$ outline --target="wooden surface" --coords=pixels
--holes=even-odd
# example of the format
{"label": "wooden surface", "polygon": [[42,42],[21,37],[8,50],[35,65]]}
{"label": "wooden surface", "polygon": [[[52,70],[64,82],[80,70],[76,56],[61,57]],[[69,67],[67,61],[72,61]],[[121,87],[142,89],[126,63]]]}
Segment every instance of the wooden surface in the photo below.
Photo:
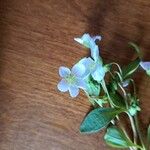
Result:
{"label": "wooden surface", "polygon": [[[59,93],[56,87],[59,80],[58,71],[59,66],[63,65],[70,67],[81,57],[87,56],[88,52],[73,40],[74,37],[82,35],[85,31],[91,34],[101,34],[104,39],[100,42],[101,48],[101,56],[108,62],[115,61],[119,63],[126,64],[135,57],[134,51],[128,48],[127,43],[131,41],[137,42],[143,50],[145,60],[150,60],[150,1],[148,0],[90,0],[13,0],[1,0],[0,3],[0,89],[0,150],[106,150],[110,148],[105,145],[102,139],[104,132],[88,136],[80,134],[78,129],[81,121],[90,108],[89,104],[82,92],[79,97],[75,99],[71,99],[68,93]],[[147,125],[150,119],[150,81],[144,73],[140,72],[136,77],[136,82],[139,88],[139,95],[141,102],[142,111],[140,117],[140,122],[144,132]]]}

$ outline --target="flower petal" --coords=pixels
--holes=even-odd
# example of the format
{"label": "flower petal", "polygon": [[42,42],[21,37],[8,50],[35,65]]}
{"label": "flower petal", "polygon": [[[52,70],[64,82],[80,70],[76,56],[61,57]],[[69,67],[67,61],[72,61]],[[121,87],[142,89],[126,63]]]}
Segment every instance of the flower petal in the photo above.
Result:
{"label": "flower petal", "polygon": [[97,40],[101,40],[101,36],[97,36],[91,37],[88,33],[84,33],[86,34],[83,34],[83,36],[79,38],[74,38],[74,40],[88,48],[91,48],[95,46],[96,45],[95,41]]}
{"label": "flower petal", "polygon": [[73,74],[77,77],[82,77],[85,72],[85,68],[83,64],[79,63],[78,63],[74,65],[71,70],[72,71],[72,75]]}
{"label": "flower petal", "polygon": [[99,58],[99,49],[97,45],[96,45],[92,47],[91,48],[91,56],[96,62]]}
{"label": "flower petal", "polygon": [[83,45],[83,40],[80,38],[74,38],[75,41]]}
{"label": "flower petal", "polygon": [[65,77],[71,73],[70,69],[66,67],[62,66],[59,68],[59,74],[61,77]]}
{"label": "flower petal", "polygon": [[85,72],[83,76],[84,77],[85,77],[92,73],[97,69],[98,63],[95,62],[92,58],[88,57],[89,58],[85,58],[80,62],[84,65],[85,69]]}
{"label": "flower petal", "polygon": [[95,62],[94,61],[92,58],[88,57],[89,58],[85,58],[81,60],[81,63],[85,66],[87,67]]}
{"label": "flower petal", "polygon": [[92,76],[94,79],[95,80],[98,82],[99,82],[103,79],[105,75],[105,71],[104,71],[103,67],[98,67],[95,72],[92,73]]}
{"label": "flower petal", "polygon": [[77,82],[77,86],[80,88],[85,90],[86,89],[87,89],[86,81],[82,79],[79,79]]}
{"label": "flower petal", "polygon": [[58,83],[57,87],[59,91],[60,90],[62,92],[66,92],[69,88],[69,86],[67,82],[63,79]]}
{"label": "flower petal", "polygon": [[98,40],[99,40],[99,41],[103,38],[100,36],[95,36],[91,38],[95,41]]}
{"label": "flower petal", "polygon": [[145,70],[148,71],[146,70],[150,70],[150,62],[140,62],[141,67]]}
{"label": "flower petal", "polygon": [[80,38],[74,38],[74,40],[88,48],[90,48],[90,40],[92,39],[88,33],[87,33],[83,34],[84,35]]}
{"label": "flower petal", "polygon": [[126,80],[122,82],[122,86],[125,87],[127,87],[129,84],[130,80]]}
{"label": "flower petal", "polygon": [[79,89],[78,88],[74,86],[70,86],[69,88],[69,92],[71,96],[72,97],[76,97],[79,93]]}

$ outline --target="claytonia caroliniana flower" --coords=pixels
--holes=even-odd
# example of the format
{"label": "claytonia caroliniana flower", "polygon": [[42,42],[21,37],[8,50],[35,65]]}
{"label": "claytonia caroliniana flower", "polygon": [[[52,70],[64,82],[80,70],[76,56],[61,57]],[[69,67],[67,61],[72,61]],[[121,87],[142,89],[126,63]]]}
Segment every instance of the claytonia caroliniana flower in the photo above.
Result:
{"label": "claytonia caroliniana flower", "polygon": [[96,36],[92,37],[87,33],[86,33],[80,38],[74,38],[74,40],[78,42],[88,48],[90,48],[94,46],[95,44],[96,39],[97,40],[101,40],[101,36]]}
{"label": "claytonia caroliniana flower", "polygon": [[94,61],[92,58],[88,57],[89,58],[84,58],[79,62],[81,63],[86,67],[87,67],[85,72],[85,76],[89,75],[90,73],[94,80],[97,80],[95,81],[99,82],[103,79],[105,75],[105,71],[101,63],[97,61]]}
{"label": "claytonia caroliniana flower", "polygon": [[74,38],[74,40],[83,45],[86,47],[91,49],[91,57],[96,60],[99,58],[99,49],[95,42],[97,40],[101,41],[99,40],[101,40],[101,36],[96,36],[92,37],[87,33],[86,33],[80,38]]}
{"label": "claytonia caroliniana flower", "polygon": [[145,70],[148,75],[150,75],[150,62],[145,62],[141,61],[140,64],[141,67]]}
{"label": "claytonia caroliniana flower", "polygon": [[97,40],[101,40],[101,36],[98,36],[90,37],[90,35],[86,33],[87,34],[85,34],[80,38],[74,38],[74,40],[78,42],[88,48],[90,48],[91,52],[91,56],[93,59],[90,58],[90,57],[82,59],[81,61],[84,65],[86,68],[86,72],[90,73],[92,75],[93,79],[97,81],[98,82],[102,82],[100,81],[104,78],[105,74],[105,70],[103,66],[102,65],[101,59],[99,55],[99,49],[95,42]]}
{"label": "claytonia caroliniana flower", "polygon": [[58,84],[57,86],[60,91],[63,92],[69,91],[69,92],[71,96],[72,97],[76,97],[79,93],[79,88],[84,89],[86,88],[86,85],[84,79],[83,81],[84,77],[85,69],[84,65],[78,63],[73,66],[71,70],[69,68],[61,66],[59,69],[59,74],[62,78],[62,79]]}
{"label": "claytonia caroliniana flower", "polygon": [[[80,38],[75,38],[75,40],[81,44],[82,44],[91,50],[91,57],[83,58],[76,64],[73,66],[71,70],[68,68],[63,66],[59,68],[59,74],[62,78],[62,79],[58,84],[57,86],[60,91],[64,92],[69,91],[71,97],[76,97],[79,93],[79,88],[80,88],[86,91],[92,90],[90,79],[90,76],[96,81],[99,83],[102,81],[105,75],[105,70],[102,64],[101,58],[99,56],[99,49],[95,42],[97,40],[101,40],[101,37],[99,36],[90,37],[90,35],[89,34],[85,34]],[[99,91],[99,88],[95,86],[94,88],[97,88],[97,91]]]}
{"label": "claytonia caroliniana flower", "polygon": [[129,84],[130,80],[126,80],[122,82],[122,86],[125,87],[127,87]]}

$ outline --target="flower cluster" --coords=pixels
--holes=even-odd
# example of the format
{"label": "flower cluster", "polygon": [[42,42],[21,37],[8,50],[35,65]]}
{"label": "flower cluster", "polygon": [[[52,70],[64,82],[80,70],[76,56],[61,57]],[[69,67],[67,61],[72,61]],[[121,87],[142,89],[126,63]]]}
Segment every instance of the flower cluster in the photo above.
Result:
{"label": "flower cluster", "polygon": [[[101,41],[101,36],[96,36],[92,37],[86,33],[82,37],[78,38],[74,38],[74,40],[89,49],[91,54],[90,57],[85,57],[80,60],[70,69],[66,67],[62,66],[59,69],[59,74],[62,79],[57,86],[61,92],[65,92],[69,91],[71,97],[76,97],[79,93],[79,89],[82,89],[86,94],[88,98],[94,109],[85,117],[80,126],[80,132],[89,134],[97,132],[106,127],[106,132],[104,136],[105,142],[109,145],[116,148],[128,148],[131,150],[148,150],[150,143],[150,124],[148,130],[148,135],[147,144],[143,141],[142,134],[140,133],[137,116],[138,112],[142,110],[139,105],[139,100],[137,96],[136,88],[134,80],[133,81],[132,76],[136,71],[137,69],[141,68],[145,71],[148,76],[150,76],[150,62],[146,61],[147,62],[143,61],[139,47],[133,43],[129,43],[134,49],[137,53],[137,58],[129,63],[127,66],[121,67],[115,62],[108,64],[103,64],[102,58],[99,53],[100,51],[98,46],[95,41]],[[118,116],[122,113],[126,113],[130,121],[133,134],[133,141],[132,139],[124,127],[121,126],[121,120]],[[107,73],[107,79],[105,77]]]}
{"label": "flower cluster", "polygon": [[69,68],[61,66],[59,69],[59,74],[62,78],[62,79],[58,84],[58,89],[63,92],[69,91],[71,97],[76,97],[79,93],[79,88],[83,89],[84,91],[88,92],[89,82],[89,78],[91,75],[93,79],[99,83],[102,81],[105,75],[105,69],[102,63],[102,60],[100,56],[99,55],[99,48],[97,44],[96,45],[96,40],[101,40],[101,36],[96,36],[92,37],[91,38],[89,34],[85,34],[80,38],[74,38],[74,40],[81,44],[90,49],[91,53],[91,57],[86,57],[81,59],[78,63],[73,66],[71,70]]}

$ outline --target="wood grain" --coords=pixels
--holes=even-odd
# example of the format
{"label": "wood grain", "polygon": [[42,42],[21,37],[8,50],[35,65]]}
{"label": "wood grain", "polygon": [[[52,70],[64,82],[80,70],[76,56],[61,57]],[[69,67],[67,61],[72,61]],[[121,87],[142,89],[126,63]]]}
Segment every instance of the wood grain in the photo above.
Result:
{"label": "wood grain", "polygon": [[[150,60],[150,1],[148,0],[96,0],[92,1],[88,0],[21,0],[1,0],[0,3],[0,89],[0,150],[99,150],[111,149],[104,144],[102,139],[104,132],[89,136],[80,134],[78,129],[81,121],[90,108],[90,106],[82,92],[76,100],[70,98],[68,93],[59,93],[56,87],[59,80],[58,71],[59,66],[63,65],[70,67],[80,58],[88,55],[87,51],[75,42],[73,40],[74,37],[81,35],[85,32],[92,34],[101,34],[103,38],[100,44],[102,57],[108,62],[115,61],[119,63],[126,64],[135,57],[134,51],[128,48],[127,43],[133,41],[139,44],[143,51],[144,56],[144,60]],[[139,89],[139,95],[143,111],[141,112],[140,119],[141,126],[144,132],[147,125],[150,119],[150,79],[144,73],[140,72],[135,78]]]}

